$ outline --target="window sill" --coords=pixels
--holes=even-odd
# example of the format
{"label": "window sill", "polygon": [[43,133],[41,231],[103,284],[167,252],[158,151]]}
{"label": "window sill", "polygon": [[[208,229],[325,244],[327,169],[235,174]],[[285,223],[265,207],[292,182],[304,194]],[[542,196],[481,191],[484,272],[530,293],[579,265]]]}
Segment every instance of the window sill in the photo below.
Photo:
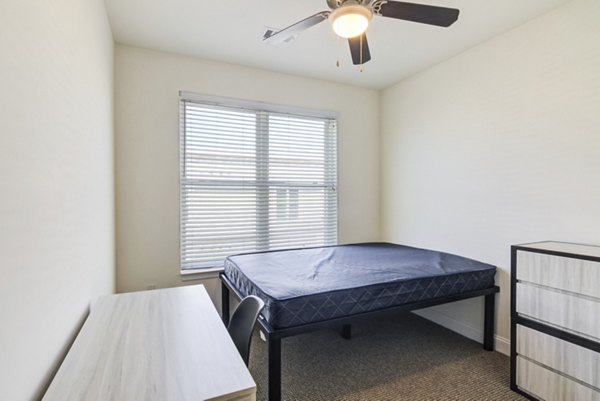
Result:
{"label": "window sill", "polygon": [[220,273],[224,271],[223,267],[213,267],[215,268],[193,269],[180,270],[180,274],[182,278],[182,281],[188,281],[214,278],[218,278]]}

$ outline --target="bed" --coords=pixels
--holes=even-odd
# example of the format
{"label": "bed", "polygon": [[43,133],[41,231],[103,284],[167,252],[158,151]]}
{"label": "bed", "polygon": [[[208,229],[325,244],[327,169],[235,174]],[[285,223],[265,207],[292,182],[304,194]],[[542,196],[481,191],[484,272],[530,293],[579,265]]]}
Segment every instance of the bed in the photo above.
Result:
{"label": "bed", "polygon": [[240,299],[248,295],[256,295],[265,301],[265,307],[257,323],[268,341],[269,401],[278,401],[281,397],[281,338],[327,328],[340,327],[345,338],[351,337],[351,323],[362,320],[479,296],[485,296],[484,349],[493,351],[493,333],[495,294],[500,289],[493,284],[497,267],[452,254],[388,243],[362,243],[346,245],[254,253],[231,256],[226,259],[224,271],[221,275],[222,289],[223,320],[227,324],[229,320],[229,292]]}

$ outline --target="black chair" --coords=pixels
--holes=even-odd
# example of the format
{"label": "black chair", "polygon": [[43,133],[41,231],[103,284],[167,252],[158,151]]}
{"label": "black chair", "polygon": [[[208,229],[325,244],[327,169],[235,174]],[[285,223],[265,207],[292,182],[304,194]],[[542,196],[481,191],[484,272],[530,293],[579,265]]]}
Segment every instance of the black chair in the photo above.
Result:
{"label": "black chair", "polygon": [[234,343],[246,365],[248,365],[249,359],[250,347],[254,326],[259,315],[264,306],[264,301],[255,296],[251,295],[243,299],[234,312],[231,318],[227,329]]}

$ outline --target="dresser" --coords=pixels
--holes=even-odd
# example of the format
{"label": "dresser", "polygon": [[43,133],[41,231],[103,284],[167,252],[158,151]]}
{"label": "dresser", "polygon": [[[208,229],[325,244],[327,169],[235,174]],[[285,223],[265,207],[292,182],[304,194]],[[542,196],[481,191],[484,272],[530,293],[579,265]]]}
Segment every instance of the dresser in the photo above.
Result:
{"label": "dresser", "polygon": [[511,246],[511,389],[533,400],[558,401],[600,401],[600,247],[550,241]]}

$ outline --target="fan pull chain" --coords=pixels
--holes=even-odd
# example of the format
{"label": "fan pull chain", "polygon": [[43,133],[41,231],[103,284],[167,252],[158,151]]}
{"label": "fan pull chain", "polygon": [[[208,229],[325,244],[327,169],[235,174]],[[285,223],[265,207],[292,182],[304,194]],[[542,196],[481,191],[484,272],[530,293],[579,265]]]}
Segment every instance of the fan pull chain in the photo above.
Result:
{"label": "fan pull chain", "polygon": [[340,60],[339,62],[340,54],[340,37],[336,35],[336,53],[337,51],[336,60],[336,67],[340,68]]}
{"label": "fan pull chain", "polygon": [[363,70],[363,35],[360,35],[359,41],[360,57],[360,68],[359,70],[362,74]]}

